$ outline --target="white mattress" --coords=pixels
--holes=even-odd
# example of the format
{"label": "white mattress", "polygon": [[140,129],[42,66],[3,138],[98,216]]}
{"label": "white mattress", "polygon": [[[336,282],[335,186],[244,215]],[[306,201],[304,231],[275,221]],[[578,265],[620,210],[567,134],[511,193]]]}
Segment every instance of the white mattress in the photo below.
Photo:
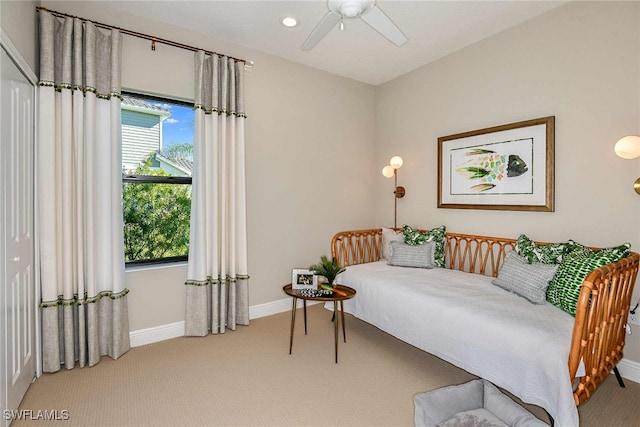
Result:
{"label": "white mattress", "polygon": [[573,397],[568,368],[568,358],[574,318],[551,304],[535,305],[520,297],[491,284],[492,277],[446,269],[420,269],[388,266],[386,260],[348,267],[339,277],[339,282],[357,290],[355,298],[345,301],[344,310],[408,343],[437,356],[518,396],[522,401],[543,407],[554,419],[557,426],[578,426],[578,413]]}

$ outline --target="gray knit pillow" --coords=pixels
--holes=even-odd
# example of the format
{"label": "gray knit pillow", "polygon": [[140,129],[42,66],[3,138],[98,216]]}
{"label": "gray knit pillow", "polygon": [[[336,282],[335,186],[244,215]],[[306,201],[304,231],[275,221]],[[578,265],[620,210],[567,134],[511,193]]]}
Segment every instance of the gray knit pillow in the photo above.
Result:
{"label": "gray knit pillow", "polygon": [[435,242],[428,242],[424,244],[413,246],[403,242],[393,241],[390,244],[392,248],[391,257],[388,264],[394,266],[424,268],[434,268],[434,252]]}
{"label": "gray knit pillow", "polygon": [[526,258],[519,256],[515,251],[511,251],[507,255],[504,262],[499,271],[497,277],[492,283],[497,286],[517,294],[536,304],[543,304],[546,300],[546,291],[558,268],[558,264],[549,264],[537,263],[529,264]]}

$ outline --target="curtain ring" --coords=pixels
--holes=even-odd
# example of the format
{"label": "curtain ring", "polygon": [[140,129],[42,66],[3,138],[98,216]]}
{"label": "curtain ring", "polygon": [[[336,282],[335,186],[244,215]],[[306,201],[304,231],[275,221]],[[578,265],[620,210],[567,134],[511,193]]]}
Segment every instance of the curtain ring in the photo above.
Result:
{"label": "curtain ring", "polygon": [[156,39],[157,38],[153,37],[151,43],[151,50],[154,51],[156,50]]}

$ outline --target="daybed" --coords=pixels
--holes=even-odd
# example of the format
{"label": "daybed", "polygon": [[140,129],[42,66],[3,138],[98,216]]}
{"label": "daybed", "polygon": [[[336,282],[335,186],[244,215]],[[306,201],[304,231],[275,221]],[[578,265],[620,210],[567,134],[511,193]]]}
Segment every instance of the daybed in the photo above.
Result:
{"label": "daybed", "polygon": [[515,249],[516,239],[449,233],[445,235],[445,268],[424,269],[390,266],[382,255],[382,228],[339,232],[332,240],[332,256],[347,268],[338,281],[357,290],[357,297],[343,303],[345,311],[412,345],[437,356],[512,393],[523,401],[543,407],[558,426],[575,426],[579,425],[577,406],[587,400],[622,358],[625,341],[625,327],[640,258],[636,253],[592,271],[583,281],[574,317],[549,303],[534,304],[521,297],[492,284],[508,252]]}

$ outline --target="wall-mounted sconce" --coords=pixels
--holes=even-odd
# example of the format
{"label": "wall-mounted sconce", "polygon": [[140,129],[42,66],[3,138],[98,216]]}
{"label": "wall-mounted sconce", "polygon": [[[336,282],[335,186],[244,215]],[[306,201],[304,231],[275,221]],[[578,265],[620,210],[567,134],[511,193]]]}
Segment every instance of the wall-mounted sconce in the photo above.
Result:
{"label": "wall-mounted sconce", "polygon": [[[615,153],[620,157],[626,159],[634,159],[640,157],[640,136],[630,135],[631,136],[626,136],[617,141],[614,147]],[[636,193],[640,194],[640,177],[634,183],[634,189]]]}
{"label": "wall-mounted sconce", "polygon": [[383,175],[388,178],[394,177],[394,190],[393,194],[395,195],[394,200],[394,228],[397,228],[397,199],[404,197],[406,192],[404,187],[397,185],[397,171],[403,164],[403,159],[399,156],[393,156],[390,160],[389,165],[384,167],[382,170]]}

